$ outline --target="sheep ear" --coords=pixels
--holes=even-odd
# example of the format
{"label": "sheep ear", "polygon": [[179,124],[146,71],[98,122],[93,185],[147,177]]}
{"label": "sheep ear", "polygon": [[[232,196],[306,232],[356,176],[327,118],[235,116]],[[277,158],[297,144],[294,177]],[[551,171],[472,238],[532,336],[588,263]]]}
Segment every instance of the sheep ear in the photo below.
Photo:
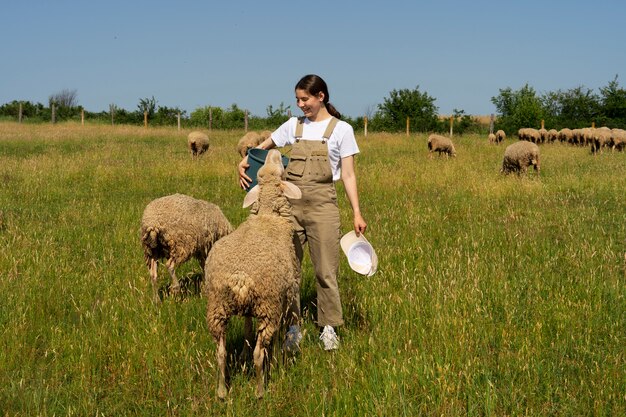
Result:
{"label": "sheep ear", "polygon": [[281,181],[283,186],[283,189],[285,196],[291,199],[300,199],[302,196],[301,190],[295,185],[292,183],[285,181]]}
{"label": "sheep ear", "polygon": [[249,190],[244,199],[243,206],[243,208],[246,208],[253,204],[254,202],[258,200],[260,190],[258,185],[256,185],[250,190]]}

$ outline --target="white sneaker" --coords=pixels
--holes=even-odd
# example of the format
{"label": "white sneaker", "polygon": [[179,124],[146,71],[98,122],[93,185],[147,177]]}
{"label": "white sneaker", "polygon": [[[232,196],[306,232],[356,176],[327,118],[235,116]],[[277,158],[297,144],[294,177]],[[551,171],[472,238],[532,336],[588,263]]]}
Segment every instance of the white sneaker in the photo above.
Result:
{"label": "white sneaker", "polygon": [[327,324],[323,329],[323,330],[319,338],[322,342],[326,351],[335,350],[339,347],[339,338],[336,333],[333,327]]}
{"label": "white sneaker", "polygon": [[285,340],[283,344],[283,350],[290,353],[294,353],[300,351],[300,347],[299,344],[302,339],[302,334],[298,325],[291,325],[288,330],[285,336]]}

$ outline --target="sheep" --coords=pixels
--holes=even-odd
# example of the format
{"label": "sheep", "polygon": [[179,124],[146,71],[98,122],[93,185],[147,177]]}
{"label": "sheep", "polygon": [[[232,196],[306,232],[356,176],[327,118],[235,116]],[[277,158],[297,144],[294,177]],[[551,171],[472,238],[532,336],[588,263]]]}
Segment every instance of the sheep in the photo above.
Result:
{"label": "sheep", "polygon": [[502,173],[507,174],[512,172],[521,173],[526,173],[529,166],[533,165],[538,175],[540,172],[540,158],[539,147],[534,143],[526,141],[519,141],[510,145],[505,149],[501,172]]}
{"label": "sheep", "polygon": [[609,128],[605,127],[601,127],[592,130],[589,136],[589,142],[591,146],[591,150],[593,154],[597,154],[603,147],[608,146],[612,146],[613,136],[612,132]]}
{"label": "sheep", "polygon": [[241,157],[245,157],[249,149],[257,146],[265,139],[258,132],[250,131],[245,134],[238,142],[237,147],[237,151]]}
{"label": "sheep", "polygon": [[563,128],[558,132],[558,136],[557,137],[560,142],[564,142],[571,143],[572,141],[573,136],[573,132],[571,129],[567,128]]}
{"label": "sheep", "polygon": [[428,145],[429,153],[432,158],[432,152],[438,152],[439,156],[443,153],[445,153],[447,158],[449,156],[456,157],[456,151],[453,143],[450,138],[443,136],[435,134],[431,134],[428,138]]}
{"label": "sheep", "polygon": [[612,150],[618,149],[616,150],[621,151],[622,151],[626,145],[626,130],[617,128],[613,128],[615,129],[612,129]]}
{"label": "sheep", "polygon": [[502,142],[502,141],[506,139],[506,133],[502,130],[497,130],[495,134],[496,140],[496,144],[498,144]]}
{"label": "sheep", "polygon": [[551,129],[547,131],[547,134],[546,138],[549,143],[552,143],[557,140],[558,136],[558,131],[555,129]]}
{"label": "sheep", "polygon": [[256,374],[256,397],[261,398],[264,394],[264,361],[270,359],[268,349],[273,338],[277,336],[280,326],[286,324],[288,307],[298,298],[301,275],[300,263],[297,258],[293,239],[294,227],[291,218],[291,204],[288,199],[302,198],[298,187],[281,179],[284,169],[280,153],[273,148],[268,154],[265,164],[258,170],[258,184],[249,191],[244,200],[244,208],[256,203],[257,209],[233,232],[216,243],[209,255],[205,267],[206,284],[204,290],[207,297],[207,322],[210,333],[215,338],[218,369],[217,395],[221,400],[227,396],[226,376],[226,330],[229,319],[235,315],[246,316],[246,323],[253,317],[257,319],[257,337],[253,357]]}
{"label": "sheep", "polygon": [[191,131],[188,136],[188,148],[191,153],[192,157],[199,156],[206,152],[209,147],[209,140],[208,135],[200,131]]}
{"label": "sheep", "polygon": [[535,142],[538,143],[545,143],[547,139],[548,134],[548,130],[547,130],[543,127],[538,130],[540,137],[539,142]]}
{"label": "sheep", "polygon": [[144,210],[141,222],[141,240],[145,261],[150,273],[153,290],[153,296],[156,303],[160,301],[157,284],[157,261],[163,258],[167,259],[165,264],[171,277],[171,289],[174,294],[180,294],[180,285],[175,273],[175,268],[195,256],[203,269],[207,255],[216,241],[232,232],[233,227],[217,205],[182,194],[174,194],[155,199],[148,204]]}
{"label": "sheep", "polygon": [[541,141],[541,136],[538,130],[533,128],[521,128],[523,129],[519,129],[518,134],[520,140],[529,141],[533,143],[540,143]]}
{"label": "sheep", "polygon": [[496,143],[496,135],[492,133],[489,133],[488,138],[488,140],[490,144],[495,143]]}

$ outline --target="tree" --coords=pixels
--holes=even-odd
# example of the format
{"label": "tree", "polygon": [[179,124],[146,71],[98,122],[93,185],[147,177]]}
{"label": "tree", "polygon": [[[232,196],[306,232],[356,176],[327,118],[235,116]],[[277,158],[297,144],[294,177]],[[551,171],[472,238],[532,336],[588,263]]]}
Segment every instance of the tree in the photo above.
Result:
{"label": "tree", "polygon": [[499,115],[496,125],[498,129],[502,129],[510,134],[523,127],[532,127],[539,128],[544,117],[544,113],[541,101],[533,88],[527,84],[519,90],[514,91],[509,87],[499,90],[500,94],[490,99],[495,106]]}
{"label": "tree", "polygon": [[49,96],[49,102],[50,106],[54,103],[57,107],[64,108],[73,108],[78,106],[77,95],[77,90],[64,89],[56,93]]}
{"label": "tree", "polygon": [[153,95],[151,98],[144,98],[139,100],[138,109],[142,116],[143,116],[143,114],[147,113],[149,119],[150,119],[154,116],[156,109],[157,102],[154,97]]}
{"label": "tree", "polygon": [[419,85],[413,90],[405,89],[392,91],[389,97],[384,99],[384,103],[378,105],[378,110],[372,121],[373,129],[377,130],[400,131],[406,129],[406,122],[407,116],[410,120],[411,126],[416,130],[423,131],[427,131],[435,129],[438,121],[437,117],[438,107],[434,105],[435,99],[424,92],[419,92]]}
{"label": "tree", "polygon": [[604,117],[604,124],[611,125],[614,127],[626,125],[626,90],[619,87],[619,84],[617,80],[618,76],[616,75],[614,79],[605,87],[600,88],[601,98],[600,96],[601,108],[601,112]]}

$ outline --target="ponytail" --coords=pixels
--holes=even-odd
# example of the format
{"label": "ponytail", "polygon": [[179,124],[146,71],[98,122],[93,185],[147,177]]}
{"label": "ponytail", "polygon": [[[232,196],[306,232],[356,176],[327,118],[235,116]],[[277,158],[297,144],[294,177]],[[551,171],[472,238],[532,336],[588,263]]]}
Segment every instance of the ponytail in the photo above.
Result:
{"label": "ponytail", "polygon": [[338,119],[341,119],[341,114],[330,102],[326,102],[325,105],[328,112],[333,116]]}

